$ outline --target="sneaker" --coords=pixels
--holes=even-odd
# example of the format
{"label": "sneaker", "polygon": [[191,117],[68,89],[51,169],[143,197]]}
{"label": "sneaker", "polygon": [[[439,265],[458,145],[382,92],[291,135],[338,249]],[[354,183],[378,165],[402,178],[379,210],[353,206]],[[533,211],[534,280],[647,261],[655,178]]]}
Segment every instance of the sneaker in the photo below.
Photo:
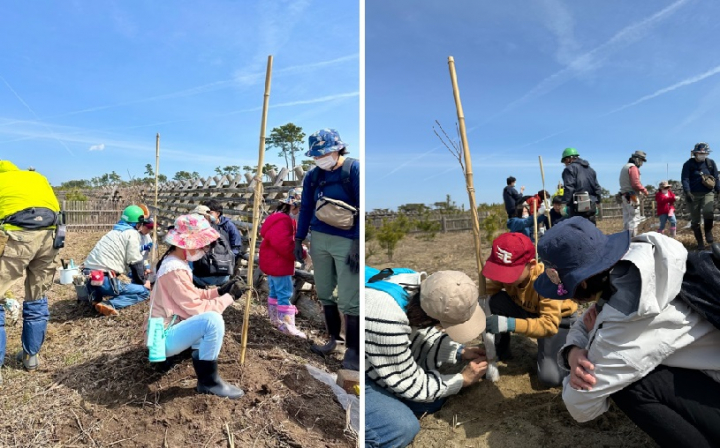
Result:
{"label": "sneaker", "polygon": [[22,350],[20,350],[15,357],[18,362],[22,362],[24,368],[28,371],[33,371],[37,369],[39,365],[39,359],[37,354],[33,355],[26,353]]}
{"label": "sneaker", "polygon": [[119,312],[111,306],[101,302],[95,304],[95,308],[97,312],[104,316],[118,316]]}

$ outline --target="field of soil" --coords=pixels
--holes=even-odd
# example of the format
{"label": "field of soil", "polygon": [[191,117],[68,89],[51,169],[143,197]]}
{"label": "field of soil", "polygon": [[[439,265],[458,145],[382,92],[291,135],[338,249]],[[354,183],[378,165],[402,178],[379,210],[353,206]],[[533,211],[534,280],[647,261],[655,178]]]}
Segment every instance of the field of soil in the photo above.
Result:
{"label": "field of soil", "polygon": [[[561,395],[561,388],[543,388],[538,383],[536,369],[537,345],[535,339],[513,334],[511,346],[514,358],[506,363],[499,362],[500,378],[496,383],[484,380],[479,384],[462,390],[460,394],[449,398],[442,410],[433,415],[427,415],[421,419],[421,431],[412,446],[416,448],[515,447],[655,447],[654,443],[613,405],[609,411],[594,421],[582,424],[575,422],[564,406]],[[430,273],[440,270],[460,270],[477,279],[477,272],[472,234],[468,232],[438,234],[434,239],[426,241],[418,236],[407,236],[399,242],[392,261],[377,248],[377,242],[370,242],[376,252],[365,263],[380,269],[387,267],[406,267]],[[684,222],[679,222],[679,238],[689,250],[696,248],[692,235]],[[599,227],[606,233],[618,232],[622,227],[622,220],[607,220],[599,222]],[[487,244],[483,242],[484,256],[487,257]],[[654,222],[650,220],[645,227],[652,228]]]}
{"label": "field of soil", "polygon": [[[86,305],[77,303],[73,285],[59,285],[56,281],[49,293],[51,318],[38,372],[26,373],[12,355],[21,348],[20,339],[22,324],[7,324],[8,344],[0,396],[0,446],[5,447],[331,447],[350,447],[356,445],[357,435],[346,429],[346,414],[330,389],[310,376],[304,365],[310,364],[328,372],[336,372],[340,365],[339,354],[325,360],[309,352],[310,343],[281,334],[268,323],[265,306],[254,303],[251,308],[248,348],[244,367],[239,364],[243,304],[239,302],[225,311],[226,333],[219,360],[221,377],[244,389],[247,395],[236,401],[195,393],[196,378],[189,358],[165,374],[157,373],[147,360],[142,328],[148,312],[148,302],[122,310],[118,318],[101,317]],[[102,234],[70,233],[61,257],[81,262]],[[298,325],[316,340],[322,338],[322,327],[299,317]],[[19,281],[11,290],[17,298],[22,298],[22,287]]]}

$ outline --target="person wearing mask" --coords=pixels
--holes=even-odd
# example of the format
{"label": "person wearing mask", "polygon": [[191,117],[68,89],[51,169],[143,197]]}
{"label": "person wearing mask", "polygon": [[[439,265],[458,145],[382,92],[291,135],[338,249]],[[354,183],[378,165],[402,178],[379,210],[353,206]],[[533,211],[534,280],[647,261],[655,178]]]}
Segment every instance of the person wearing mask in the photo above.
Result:
{"label": "person wearing mask", "polygon": [[642,184],[640,177],[640,167],[647,161],[645,152],[641,151],[635,151],[621,170],[619,180],[622,199],[623,228],[631,232],[631,236],[636,236],[638,224],[642,221],[641,196],[646,197],[648,194],[647,190]]}
{"label": "person wearing mask", "polygon": [[[118,223],[98,241],[85,260],[83,273],[89,276],[88,288],[97,312],[106,316],[119,316],[119,310],[146,300],[149,296],[150,284],[147,279],[141,251],[141,235],[138,230],[142,225],[144,218],[142,209],[136,205],[132,205],[125,208]],[[132,281],[128,283],[117,278],[121,274],[127,271],[129,267]],[[110,297],[107,301],[103,301],[103,297]]]}
{"label": "person wearing mask", "polygon": [[[565,301],[570,298],[576,302],[593,304],[573,326],[557,357],[559,365],[570,373],[563,383],[562,398],[571,416],[580,423],[596,419],[610,408],[610,399],[640,428],[663,447],[720,447],[720,330],[693,309],[683,297],[689,286],[694,294],[704,287],[712,290],[705,298],[713,296],[720,273],[707,252],[689,254],[680,242],[651,231],[631,239],[629,231],[606,235],[585,220],[575,216],[551,228],[538,245],[539,256],[545,265],[545,271],[534,283],[535,290],[544,297]],[[691,267],[698,266],[708,275],[685,282]]]}
{"label": "person wearing mask", "polygon": [[235,257],[230,245],[228,235],[223,228],[218,225],[218,221],[207,206],[199,205],[188,213],[202,216],[209,222],[211,227],[219,233],[219,238],[212,242],[207,253],[199,260],[190,262],[189,264],[192,270],[194,283],[197,287],[204,288],[210,286],[214,286],[221,285],[229,281],[234,272],[235,262]]}
{"label": "person wearing mask", "polygon": [[[488,367],[483,348],[463,345],[480,336],[485,327],[486,317],[478,302],[478,289],[474,281],[461,271],[440,271],[428,276],[405,268],[378,270],[366,266],[365,275],[364,307],[365,313],[365,435],[366,447],[403,447],[409,445],[420,429],[418,418],[424,414],[437,412],[449,397],[480,381]],[[468,363],[459,373],[442,373],[438,370],[444,366],[462,363]]]}
{"label": "person wearing mask", "polygon": [[[53,190],[47,179],[38,172],[20,169],[8,160],[0,160],[0,298],[5,294],[15,282],[25,277],[24,299],[22,306],[22,317],[23,321],[21,338],[22,348],[15,356],[27,371],[37,370],[39,364],[38,355],[45,338],[49,316],[47,292],[52,284],[58,261],[59,244],[55,243],[60,206]],[[3,364],[6,348],[5,309],[0,302],[0,368]]]}
{"label": "person wearing mask", "polygon": [[241,235],[234,223],[230,219],[223,215],[223,207],[219,200],[213,199],[201,202],[201,205],[208,207],[210,210],[211,220],[211,224],[217,224],[227,235],[230,246],[235,258],[235,263],[237,266],[239,262],[238,258],[242,255],[243,245],[243,240]]}
{"label": "person wearing mask", "polygon": [[568,206],[568,211],[570,216],[581,216],[589,220],[595,225],[598,204],[601,198],[601,187],[598,182],[595,170],[591,168],[589,162],[579,157],[578,151],[574,148],[566,148],[562,154],[561,161],[565,166],[562,176],[564,186],[562,199]]}
{"label": "person wearing mask", "polygon": [[506,181],[507,185],[503,190],[503,199],[506,211],[508,215],[508,219],[515,217],[515,214],[518,201],[522,198],[522,194],[524,191],[525,187],[521,186],[519,193],[515,188],[516,178],[512,176],[509,176]]}
{"label": "person wearing mask", "polygon": [[222,347],[225,330],[224,320],[222,314],[224,310],[243,295],[247,287],[239,281],[230,282],[218,288],[208,289],[198,289],[193,285],[191,269],[187,263],[200,260],[220,236],[200,214],[180,215],[175,221],[173,228],[166,233],[165,242],[170,246],[157,264],[157,280],[151,296],[150,318],[162,318],[165,329],[165,356],[171,358],[190,348],[192,349],[192,363],[197,376],[197,392],[235,399],[242,397],[245,393],[242,389],[227,383],[219,376],[217,360]]}
{"label": "person wearing mask", "polygon": [[[309,149],[305,155],[314,159],[316,166],[304,177],[300,212],[295,240],[294,257],[302,263],[304,256],[303,242],[311,229],[312,237],[310,253],[314,266],[315,285],[318,297],[323,306],[325,321],[330,340],[326,345],[312,345],[312,351],[323,356],[333,352],[340,337],[341,322],[339,313],[343,312],[346,326],[346,350],[342,364],[343,369],[359,370],[359,315],[360,311],[359,296],[359,226],[361,214],[359,210],[360,188],[360,164],[358,160],[345,157],[348,149],[335,129],[321,129],[308,137]],[[315,209],[328,207],[338,219],[322,214]],[[344,204],[335,206],[338,200]],[[337,295],[332,294],[337,287]]]}
{"label": "person wearing mask", "polygon": [[551,227],[558,223],[567,218],[567,208],[561,196],[554,196],[552,202],[552,208],[549,213],[550,217],[550,221]]}
{"label": "person wearing mask", "polygon": [[[691,225],[699,250],[705,250],[705,240],[709,244],[715,242],[712,233],[714,221],[714,193],[720,192],[720,180],[716,163],[708,157],[711,150],[708,144],[703,141],[695,145],[691,153],[691,158],[683,164],[681,180],[685,197],[691,217]],[[700,222],[702,217],[704,224],[704,240]]]}

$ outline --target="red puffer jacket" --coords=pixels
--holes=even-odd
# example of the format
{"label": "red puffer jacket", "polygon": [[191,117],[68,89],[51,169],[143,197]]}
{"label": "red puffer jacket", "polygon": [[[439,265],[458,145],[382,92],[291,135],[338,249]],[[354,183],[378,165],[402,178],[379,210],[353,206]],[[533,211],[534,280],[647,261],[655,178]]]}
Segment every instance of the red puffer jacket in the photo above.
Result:
{"label": "red puffer jacket", "polygon": [[266,275],[275,276],[285,276],[294,274],[295,259],[293,253],[295,244],[294,239],[296,231],[296,222],[288,215],[281,212],[277,212],[270,215],[262,225],[260,232],[262,239],[259,256],[259,267]]}
{"label": "red puffer jacket", "polygon": [[662,191],[658,191],[655,196],[657,204],[657,216],[668,214],[671,208],[675,209],[674,205],[676,198],[673,192],[670,190],[667,196],[662,193]]}

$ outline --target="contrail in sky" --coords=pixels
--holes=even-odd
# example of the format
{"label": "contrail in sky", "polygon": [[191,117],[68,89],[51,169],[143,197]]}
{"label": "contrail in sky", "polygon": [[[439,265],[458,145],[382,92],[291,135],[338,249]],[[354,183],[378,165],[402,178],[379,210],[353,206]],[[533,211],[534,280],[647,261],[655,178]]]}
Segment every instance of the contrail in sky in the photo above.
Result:
{"label": "contrail in sky", "polygon": [[[40,120],[38,116],[34,111],[20,96],[9,84],[4,77],[0,76],[3,82],[8,88],[15,96],[28,110],[34,116],[36,120]],[[59,143],[74,157],[75,155],[65,143],[55,136],[55,135],[47,126],[47,125],[42,124],[51,135],[51,137],[55,139]]]}

